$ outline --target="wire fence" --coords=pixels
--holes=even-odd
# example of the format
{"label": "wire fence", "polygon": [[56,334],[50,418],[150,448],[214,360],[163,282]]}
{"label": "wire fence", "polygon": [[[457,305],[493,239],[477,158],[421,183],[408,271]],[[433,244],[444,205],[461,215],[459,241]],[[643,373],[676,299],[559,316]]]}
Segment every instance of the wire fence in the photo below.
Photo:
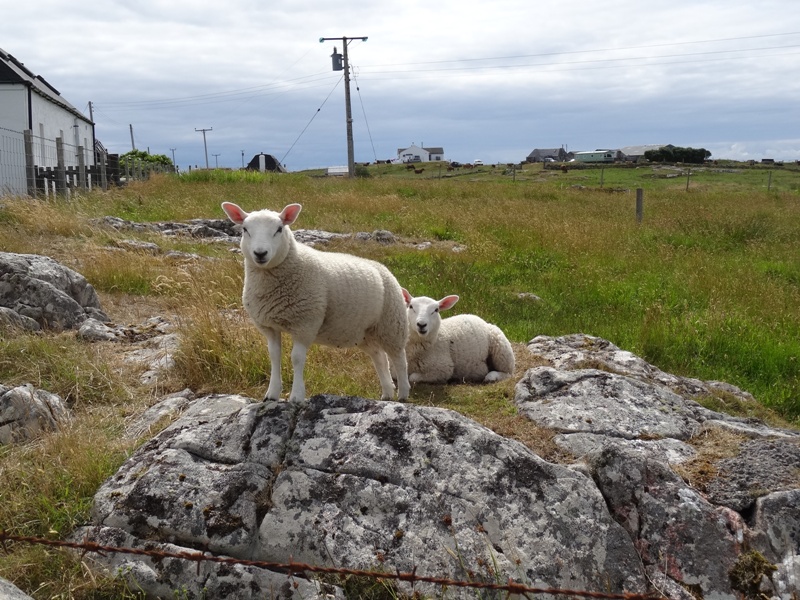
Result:
{"label": "wire fence", "polygon": [[119,156],[107,153],[101,144],[95,143],[95,148],[67,143],[62,137],[51,139],[33,134],[30,130],[20,131],[0,127],[0,195],[31,196],[49,196],[57,194],[67,196],[77,190],[107,189],[109,184],[120,184],[127,178],[144,178],[148,173],[134,164],[129,165],[126,173],[120,173]]}
{"label": "wire fence", "polygon": [[238,565],[261,568],[285,574],[290,577],[296,575],[316,574],[363,577],[378,581],[391,580],[409,583],[425,583],[450,588],[469,588],[504,592],[528,597],[541,594],[610,600],[664,600],[663,596],[650,594],[628,593],[612,593],[545,587],[533,587],[509,580],[505,583],[456,580],[446,578],[420,575],[416,573],[416,568],[411,572],[393,572],[363,570],[321,566],[295,562],[284,563],[263,561],[256,561],[216,555],[209,552],[193,551],[170,552],[161,550],[111,546],[103,545],[85,540],[81,542],[72,542],[9,534],[0,530],[0,544],[6,552],[10,552],[7,542],[41,545],[57,548],[64,548],[83,552],[106,553],[120,553],[162,559],[168,558],[185,560],[197,563],[208,562],[224,565]]}

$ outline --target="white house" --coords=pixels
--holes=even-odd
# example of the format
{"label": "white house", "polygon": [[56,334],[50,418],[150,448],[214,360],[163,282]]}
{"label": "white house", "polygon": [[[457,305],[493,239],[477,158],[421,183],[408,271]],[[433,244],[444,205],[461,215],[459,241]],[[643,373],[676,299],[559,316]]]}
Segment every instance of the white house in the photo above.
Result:
{"label": "white house", "polygon": [[405,148],[399,148],[397,151],[397,161],[405,163],[414,162],[423,162],[440,161],[444,160],[444,152],[442,147],[434,147],[426,148],[413,144],[409,147]]}
{"label": "white house", "polygon": [[34,74],[13,56],[0,49],[0,190],[16,193],[25,193],[25,155],[23,133],[26,129],[32,131],[34,165],[38,167],[56,167],[58,163],[55,140],[60,137],[64,145],[64,166],[68,168],[80,165],[78,150],[83,148],[83,162],[87,167],[95,165],[94,150],[95,142],[93,122],[61,96],[58,91],[40,76]]}

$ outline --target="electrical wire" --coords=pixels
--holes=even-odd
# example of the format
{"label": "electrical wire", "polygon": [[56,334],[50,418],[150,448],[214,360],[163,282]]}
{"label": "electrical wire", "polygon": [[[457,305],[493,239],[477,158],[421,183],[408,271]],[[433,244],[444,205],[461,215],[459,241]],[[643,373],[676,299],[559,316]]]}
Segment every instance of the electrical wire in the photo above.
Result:
{"label": "electrical wire", "polygon": [[335,90],[343,79],[343,75],[342,75],[328,94],[325,99],[315,112],[309,121],[303,129],[287,151],[283,156],[280,161],[280,162],[285,164],[285,160],[288,155],[319,113]]}
{"label": "electrical wire", "polygon": [[356,84],[356,88],[364,117],[369,139],[371,144],[375,161],[377,162],[377,155],[374,144],[365,110],[363,100],[360,91],[360,87],[358,83],[357,78],[355,71],[355,68],[353,68],[353,79]]}

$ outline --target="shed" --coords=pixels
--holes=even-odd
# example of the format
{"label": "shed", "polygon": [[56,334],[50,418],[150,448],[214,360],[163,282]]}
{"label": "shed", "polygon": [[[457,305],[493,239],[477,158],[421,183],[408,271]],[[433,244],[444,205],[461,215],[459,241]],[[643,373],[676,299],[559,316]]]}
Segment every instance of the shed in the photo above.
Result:
{"label": "shed", "polygon": [[547,159],[557,162],[563,162],[572,158],[572,154],[567,152],[562,146],[561,148],[539,149],[535,149],[526,157],[526,161],[530,163],[543,162],[549,162]]}
{"label": "shed", "polygon": [[671,148],[675,146],[668,144],[646,144],[648,145],[627,146],[620,149],[620,151],[624,156],[624,160],[630,162],[637,162],[645,160],[644,156],[647,151],[656,151],[665,148]]}
{"label": "shed", "polygon": [[253,157],[246,167],[246,170],[250,170],[262,172],[270,171],[273,172],[286,173],[287,171],[273,155],[270,154],[260,153]]}

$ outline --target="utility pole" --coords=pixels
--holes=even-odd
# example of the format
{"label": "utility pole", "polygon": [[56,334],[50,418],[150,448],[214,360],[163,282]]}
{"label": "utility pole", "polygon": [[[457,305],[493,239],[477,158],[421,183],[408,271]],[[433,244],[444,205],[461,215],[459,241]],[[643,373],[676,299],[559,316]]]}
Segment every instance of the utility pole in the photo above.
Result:
{"label": "utility pole", "polygon": [[173,164],[175,167],[175,152],[176,148],[170,148],[171,152],[172,152]]}
{"label": "utility pole", "polygon": [[322,37],[318,40],[322,43],[327,40],[341,40],[343,45],[343,55],[337,54],[335,46],[332,56],[331,54],[333,71],[344,70],[345,92],[347,144],[348,160],[348,176],[352,178],[355,174],[355,169],[352,126],[352,119],[350,95],[350,83],[348,53],[348,43],[354,39],[359,39],[365,42],[369,39],[365,36],[357,37],[326,38]]}
{"label": "utility pole", "polygon": [[133,128],[132,124],[129,124],[130,134],[132,149],[133,150],[135,151],[136,149],[134,139]]}
{"label": "utility pole", "polygon": [[245,166],[244,161],[244,150],[241,151],[242,163],[242,168],[243,170]]}
{"label": "utility pole", "polygon": [[218,168],[218,156],[220,155],[218,152],[217,154],[213,154],[213,155],[215,158],[215,168],[219,169]]}
{"label": "utility pole", "polygon": [[195,128],[195,132],[202,132],[204,141],[205,159],[206,169],[209,169],[208,154],[207,149],[206,136],[206,132],[213,130],[213,126],[209,128],[203,128],[201,129]]}

